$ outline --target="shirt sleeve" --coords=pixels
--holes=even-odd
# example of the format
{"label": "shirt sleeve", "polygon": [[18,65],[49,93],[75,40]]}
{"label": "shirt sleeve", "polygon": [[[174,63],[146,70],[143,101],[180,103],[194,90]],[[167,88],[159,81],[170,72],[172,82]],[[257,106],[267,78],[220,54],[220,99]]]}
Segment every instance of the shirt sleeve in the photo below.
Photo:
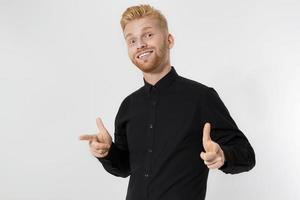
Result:
{"label": "shirt sleeve", "polygon": [[96,157],[101,163],[106,171],[113,175],[124,178],[130,175],[130,168],[129,153],[127,141],[126,129],[128,121],[129,103],[129,99],[125,98],[122,102],[117,113],[114,124],[115,126],[114,136],[115,142],[112,142],[112,144],[107,155],[105,157],[99,158],[101,157]]}
{"label": "shirt sleeve", "polygon": [[211,136],[212,140],[219,144],[223,151],[225,156],[226,160],[224,164],[219,170],[221,170],[225,173],[235,174],[251,170],[255,165],[255,153],[251,145],[246,137],[243,133],[237,126],[224,104],[217,93],[213,88],[208,88],[208,89],[204,98],[203,112],[204,122],[211,122]]}

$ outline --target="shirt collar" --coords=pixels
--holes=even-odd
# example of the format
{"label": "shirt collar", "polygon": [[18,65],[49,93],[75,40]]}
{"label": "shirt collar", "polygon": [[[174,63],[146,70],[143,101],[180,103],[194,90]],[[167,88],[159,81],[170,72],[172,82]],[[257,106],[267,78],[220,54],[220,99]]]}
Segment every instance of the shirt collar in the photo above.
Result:
{"label": "shirt collar", "polygon": [[150,93],[152,88],[155,88],[159,90],[159,91],[163,91],[164,90],[171,84],[174,79],[178,77],[178,75],[174,67],[172,66],[171,65],[171,70],[157,82],[156,81],[155,85],[152,85],[146,81],[144,77],[143,76],[144,86],[146,93]]}

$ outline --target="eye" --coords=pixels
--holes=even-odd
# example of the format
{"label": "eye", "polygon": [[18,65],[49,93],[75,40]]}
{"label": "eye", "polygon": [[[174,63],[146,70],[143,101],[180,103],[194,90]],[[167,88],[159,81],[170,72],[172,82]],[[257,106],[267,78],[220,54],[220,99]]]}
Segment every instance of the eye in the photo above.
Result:
{"label": "eye", "polygon": [[134,44],[135,42],[134,38],[133,40],[132,38],[131,41],[130,39],[128,43],[130,44]]}
{"label": "eye", "polygon": [[146,36],[148,38],[152,37],[154,35],[151,33],[147,33]]}

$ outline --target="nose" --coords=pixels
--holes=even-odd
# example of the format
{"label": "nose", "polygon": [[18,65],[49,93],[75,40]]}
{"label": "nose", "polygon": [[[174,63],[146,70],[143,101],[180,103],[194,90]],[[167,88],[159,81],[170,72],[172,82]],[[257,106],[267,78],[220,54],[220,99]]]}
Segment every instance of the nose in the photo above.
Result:
{"label": "nose", "polygon": [[138,41],[137,48],[139,50],[145,48],[147,45],[142,39]]}

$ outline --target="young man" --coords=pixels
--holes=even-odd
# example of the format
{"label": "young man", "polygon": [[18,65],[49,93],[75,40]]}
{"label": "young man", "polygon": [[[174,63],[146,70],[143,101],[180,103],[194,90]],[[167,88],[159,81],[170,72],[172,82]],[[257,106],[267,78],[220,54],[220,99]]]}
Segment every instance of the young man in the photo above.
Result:
{"label": "young man", "polygon": [[174,37],[169,33],[166,19],[159,11],[148,5],[140,5],[128,8],[122,15],[121,25],[128,48],[128,55],[131,60],[143,73],[144,85],[126,97],[122,102],[116,116],[115,123],[114,141],[104,126],[100,118],[95,119],[100,132],[94,135],[81,135],[80,140],[89,140],[91,153],[101,162],[106,171],[116,176],[123,177],[130,176],[126,200],[205,200],[208,173],[210,169],[218,169],[226,173],[234,174],[248,171],[255,166],[255,153],[248,140],[237,126],[215,90],[202,84],[178,75],[174,67],[170,63],[170,50],[174,43]]}

